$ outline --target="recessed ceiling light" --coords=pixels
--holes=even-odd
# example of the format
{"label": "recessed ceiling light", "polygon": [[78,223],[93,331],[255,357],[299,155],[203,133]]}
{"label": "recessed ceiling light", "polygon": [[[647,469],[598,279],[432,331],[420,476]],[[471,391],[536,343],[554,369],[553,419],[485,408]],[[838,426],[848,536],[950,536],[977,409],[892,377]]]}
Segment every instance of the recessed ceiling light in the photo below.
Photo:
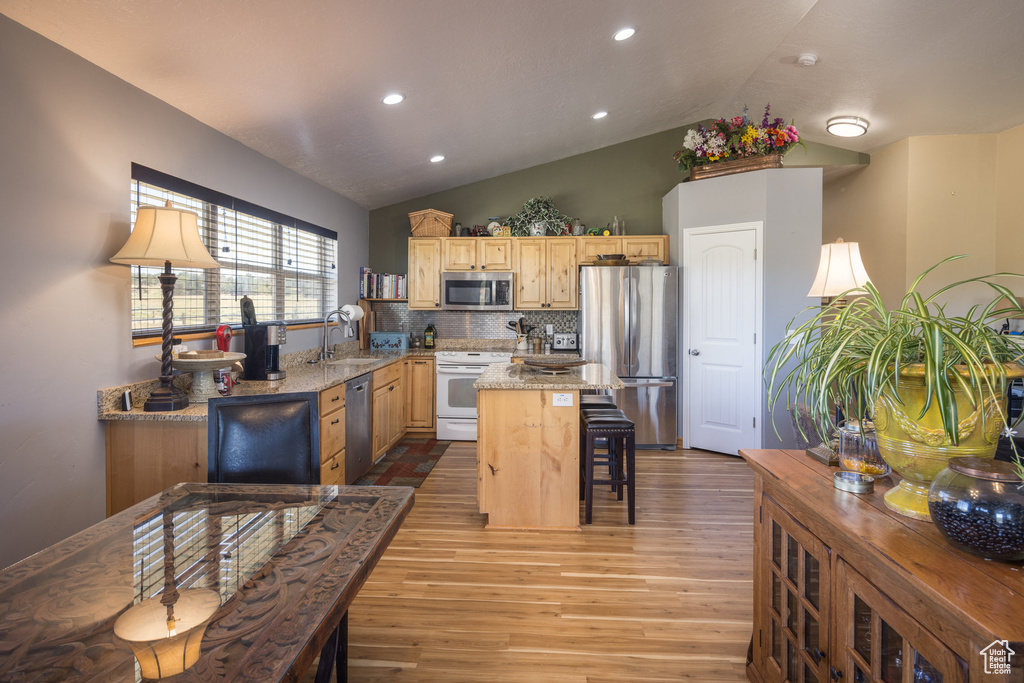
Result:
{"label": "recessed ceiling light", "polygon": [[435,163],[441,162],[445,159],[444,155],[439,154],[434,156],[430,157],[430,162]]}
{"label": "recessed ceiling light", "polygon": [[400,103],[405,99],[404,95],[397,93],[391,93],[384,97],[381,101],[385,104],[392,105]]}
{"label": "recessed ceiling light", "polygon": [[869,122],[863,118],[852,116],[840,116],[832,118],[827,121],[826,128],[829,133],[841,137],[857,137],[865,134],[869,126]]}
{"label": "recessed ceiling light", "polygon": [[635,29],[631,27],[625,27],[616,32],[613,36],[614,40],[618,41],[622,41],[626,40],[631,37],[635,34]]}
{"label": "recessed ceiling light", "polygon": [[592,118],[596,120],[601,119],[607,116],[609,112],[605,111],[600,111],[594,114],[593,114]]}

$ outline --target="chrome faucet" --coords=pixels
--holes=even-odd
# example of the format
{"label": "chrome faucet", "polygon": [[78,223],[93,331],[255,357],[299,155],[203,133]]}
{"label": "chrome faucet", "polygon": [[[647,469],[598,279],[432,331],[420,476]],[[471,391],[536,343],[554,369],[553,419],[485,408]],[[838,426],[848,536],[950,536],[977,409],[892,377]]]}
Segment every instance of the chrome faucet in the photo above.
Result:
{"label": "chrome faucet", "polygon": [[345,337],[355,336],[351,326],[352,320],[347,312],[342,309],[335,309],[327,314],[324,319],[323,326],[323,340],[322,349],[320,355],[320,360],[324,361],[329,358],[333,358],[333,352],[328,350],[329,334],[330,330],[328,326],[330,319],[337,314],[339,321],[344,321],[346,325],[346,330]]}

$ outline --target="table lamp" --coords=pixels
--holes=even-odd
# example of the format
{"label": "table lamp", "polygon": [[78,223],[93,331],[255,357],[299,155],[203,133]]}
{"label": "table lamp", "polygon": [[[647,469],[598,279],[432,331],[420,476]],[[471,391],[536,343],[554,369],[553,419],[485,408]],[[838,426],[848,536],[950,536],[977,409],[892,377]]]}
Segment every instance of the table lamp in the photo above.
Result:
{"label": "table lamp", "polygon": [[[841,237],[835,242],[822,245],[818,270],[814,281],[807,296],[821,298],[826,305],[833,298],[852,290],[863,289],[870,279],[864,267],[857,242],[845,242]],[[841,300],[837,304],[842,305],[846,302]]]}
{"label": "table lamp", "polygon": [[176,268],[220,268],[203,244],[198,229],[197,213],[173,208],[169,199],[166,207],[142,206],[138,208],[134,229],[122,249],[110,259],[113,263],[154,267],[163,266],[164,270],[159,276],[163,296],[161,386],[152,393],[145,403],[144,410],[150,412],[181,410],[189,405],[187,396],[171,383],[172,343],[173,331],[172,310],[173,290],[177,278],[171,271],[172,266]]}

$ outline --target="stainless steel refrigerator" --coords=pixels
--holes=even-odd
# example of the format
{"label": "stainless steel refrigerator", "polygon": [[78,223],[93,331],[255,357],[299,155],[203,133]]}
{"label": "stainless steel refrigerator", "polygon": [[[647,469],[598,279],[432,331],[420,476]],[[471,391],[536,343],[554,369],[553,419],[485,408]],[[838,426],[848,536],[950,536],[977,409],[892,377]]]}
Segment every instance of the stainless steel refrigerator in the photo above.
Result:
{"label": "stainless steel refrigerator", "polygon": [[637,447],[673,449],[676,445],[677,423],[677,304],[678,268],[666,266],[583,266],[580,270],[580,301],[579,324],[581,355],[586,361],[605,364],[622,379],[627,388],[613,393],[617,406],[635,423]]}

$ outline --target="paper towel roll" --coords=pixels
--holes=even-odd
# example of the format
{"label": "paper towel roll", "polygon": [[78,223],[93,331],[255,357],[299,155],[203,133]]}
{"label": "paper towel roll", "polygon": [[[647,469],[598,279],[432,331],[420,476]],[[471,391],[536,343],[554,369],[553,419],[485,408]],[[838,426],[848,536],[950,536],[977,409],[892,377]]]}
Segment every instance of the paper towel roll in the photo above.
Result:
{"label": "paper towel roll", "polygon": [[356,305],[348,304],[342,307],[341,309],[349,319],[350,322],[355,322],[362,319],[364,315],[362,308]]}

